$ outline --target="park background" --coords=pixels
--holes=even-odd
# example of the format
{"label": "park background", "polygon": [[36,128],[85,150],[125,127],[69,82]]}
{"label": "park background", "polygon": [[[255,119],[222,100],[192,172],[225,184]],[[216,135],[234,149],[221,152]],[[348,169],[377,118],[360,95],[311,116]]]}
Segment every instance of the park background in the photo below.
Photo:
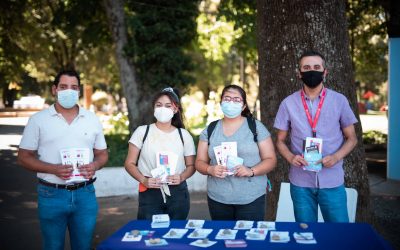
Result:
{"label": "park background", "polygon": [[[109,167],[122,166],[126,155],[129,135],[137,126],[152,122],[151,97],[164,87],[171,86],[180,89],[185,115],[185,124],[195,139],[209,122],[222,117],[219,109],[220,93],[224,85],[235,84],[242,86],[248,94],[248,103],[255,116],[262,120],[275,137],[272,125],[279,104],[283,98],[300,88],[303,84],[296,78],[297,58],[305,49],[315,49],[326,56],[329,73],[326,86],[344,94],[348,98],[352,108],[362,122],[356,126],[359,143],[353,153],[346,158],[346,186],[356,188],[359,193],[357,221],[374,223],[374,214],[370,206],[370,190],[366,155],[375,155],[385,179],[387,175],[386,157],[388,134],[388,83],[389,47],[391,36],[399,37],[399,4],[394,1],[360,0],[340,1],[336,0],[310,1],[249,1],[229,0],[179,1],[123,0],[85,1],[57,0],[20,1],[6,0],[0,2],[0,81],[2,105],[1,115],[7,117],[29,115],[55,101],[50,92],[54,75],[61,69],[77,69],[83,79],[81,105],[97,113],[103,122],[110,153]],[[288,165],[280,157],[277,169],[268,176],[276,187],[268,196],[267,219],[274,220],[280,182],[287,181]]]}

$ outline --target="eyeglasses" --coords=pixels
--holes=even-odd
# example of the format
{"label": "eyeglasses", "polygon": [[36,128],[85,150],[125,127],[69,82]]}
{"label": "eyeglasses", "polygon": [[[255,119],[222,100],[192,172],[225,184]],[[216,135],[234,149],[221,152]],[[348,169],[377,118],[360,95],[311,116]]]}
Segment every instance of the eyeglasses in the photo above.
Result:
{"label": "eyeglasses", "polygon": [[229,102],[233,101],[235,103],[241,103],[243,100],[239,97],[235,97],[225,96],[221,99],[224,101]]}

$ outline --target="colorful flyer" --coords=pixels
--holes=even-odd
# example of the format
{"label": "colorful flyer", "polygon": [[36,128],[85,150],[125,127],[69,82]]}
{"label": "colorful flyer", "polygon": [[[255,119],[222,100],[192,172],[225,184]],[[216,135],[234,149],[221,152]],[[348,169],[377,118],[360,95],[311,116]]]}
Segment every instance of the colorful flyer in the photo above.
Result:
{"label": "colorful flyer", "polygon": [[322,159],[322,139],[320,138],[307,137],[304,144],[304,159],[310,164],[307,166],[303,167],[303,169],[308,171],[319,172],[322,168],[322,163],[316,163]]}
{"label": "colorful flyer", "polygon": [[80,172],[79,170],[79,166],[87,164],[91,163],[90,162],[90,152],[89,148],[70,148],[68,149],[64,149],[60,150],[61,159],[61,163],[64,165],[72,165],[73,167],[73,171],[70,179],[66,180],[66,183],[75,183],[80,182],[87,181]]}

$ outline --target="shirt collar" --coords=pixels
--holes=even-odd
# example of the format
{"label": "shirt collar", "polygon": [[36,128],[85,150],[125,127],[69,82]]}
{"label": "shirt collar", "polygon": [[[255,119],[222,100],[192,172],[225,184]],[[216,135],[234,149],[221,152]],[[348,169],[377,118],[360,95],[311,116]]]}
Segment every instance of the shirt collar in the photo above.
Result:
{"label": "shirt collar", "polygon": [[[328,90],[323,84],[323,87],[320,92],[318,96],[320,98],[321,98],[323,90],[326,89],[326,92]],[[304,95],[307,100],[311,100],[308,96],[304,90],[304,85],[303,88],[299,91],[303,91],[304,93]]]}
{"label": "shirt collar", "polygon": [[[49,107],[49,111],[51,116],[56,116],[60,114],[57,112],[55,108],[55,104],[53,104]],[[78,116],[80,117],[84,117],[85,115],[85,110],[78,105],[79,111]]]}

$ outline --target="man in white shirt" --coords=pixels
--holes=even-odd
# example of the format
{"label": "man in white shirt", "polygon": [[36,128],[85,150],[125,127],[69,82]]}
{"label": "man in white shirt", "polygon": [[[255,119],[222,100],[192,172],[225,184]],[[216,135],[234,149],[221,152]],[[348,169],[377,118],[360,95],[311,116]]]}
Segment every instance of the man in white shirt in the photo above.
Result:
{"label": "man in white shirt", "polygon": [[[61,71],[56,77],[51,90],[56,99],[55,104],[33,115],[25,128],[18,152],[18,163],[28,170],[37,172],[38,180],[38,203],[39,217],[43,241],[43,249],[64,249],[64,243],[66,228],[68,227],[71,245],[71,249],[90,249],[92,237],[95,226],[98,208],[93,183],[95,179],[95,172],[101,168],[108,161],[108,155],[106,143],[102,130],[102,126],[96,115],[82,108],[77,105],[80,89],[80,81],[79,74],[75,71]],[[65,162],[67,158],[71,160],[72,165]],[[80,161],[79,157],[88,159]]]}

